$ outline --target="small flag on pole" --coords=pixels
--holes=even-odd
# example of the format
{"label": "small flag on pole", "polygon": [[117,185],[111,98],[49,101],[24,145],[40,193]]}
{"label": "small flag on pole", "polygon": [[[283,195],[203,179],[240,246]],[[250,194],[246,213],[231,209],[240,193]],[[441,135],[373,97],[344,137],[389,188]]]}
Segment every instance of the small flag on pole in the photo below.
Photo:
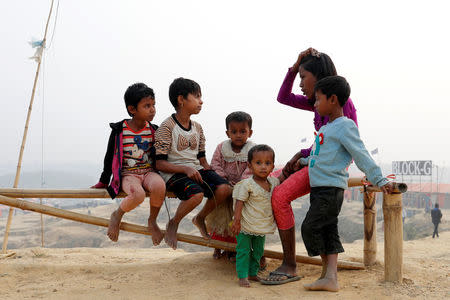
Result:
{"label": "small flag on pole", "polygon": [[304,141],[305,143],[307,139],[305,138],[307,137],[301,139],[302,144]]}
{"label": "small flag on pole", "polygon": [[371,155],[379,154],[378,153],[378,148],[375,148],[375,149],[371,151]]}

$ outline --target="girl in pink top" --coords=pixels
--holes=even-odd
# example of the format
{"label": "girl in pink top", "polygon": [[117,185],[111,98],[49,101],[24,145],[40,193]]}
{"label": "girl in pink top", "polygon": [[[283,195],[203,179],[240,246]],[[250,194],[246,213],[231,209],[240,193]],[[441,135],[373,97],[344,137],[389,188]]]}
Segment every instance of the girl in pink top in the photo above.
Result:
{"label": "girl in pink top", "polygon": [[[295,220],[291,205],[292,201],[310,192],[308,167],[301,168],[300,163],[300,158],[306,158],[310,155],[311,147],[298,151],[282,170],[284,176],[288,178],[281,184],[274,189],[272,196],[272,206],[274,215],[279,231],[279,233],[283,248],[283,261],[281,266],[271,273],[267,279],[260,281],[264,284],[281,284],[300,279],[297,275],[295,256]],[[314,108],[315,99],[314,92],[314,86],[317,81],[328,76],[332,76],[337,75],[335,67],[330,57],[324,53],[320,53],[312,47],[299,54],[297,61],[288,71],[278,94],[277,101],[283,104],[296,108],[309,111],[314,112],[314,125],[316,132],[328,122],[328,117],[321,117]],[[353,120],[357,124],[356,110],[351,99],[349,99],[343,108],[344,115],[348,118]],[[293,94],[292,91],[294,81],[298,72],[300,79],[300,87],[303,95]]]}
{"label": "girl in pink top", "polygon": [[[247,153],[255,144],[247,139],[252,136],[252,119],[250,115],[241,111],[230,113],[226,118],[226,133],[229,139],[225,140],[217,146],[211,161],[211,168],[218,174],[229,181],[229,183],[233,186],[240,181],[251,176],[252,174],[248,167],[247,160]],[[231,200],[221,204],[206,218],[209,231],[212,233],[211,238],[217,240],[233,243],[236,243],[236,238],[231,232],[229,225],[232,220],[233,212],[232,203],[232,199],[228,199]],[[222,255],[221,249],[215,249],[213,257],[218,260]],[[225,252],[229,259],[233,256],[231,253]]]}

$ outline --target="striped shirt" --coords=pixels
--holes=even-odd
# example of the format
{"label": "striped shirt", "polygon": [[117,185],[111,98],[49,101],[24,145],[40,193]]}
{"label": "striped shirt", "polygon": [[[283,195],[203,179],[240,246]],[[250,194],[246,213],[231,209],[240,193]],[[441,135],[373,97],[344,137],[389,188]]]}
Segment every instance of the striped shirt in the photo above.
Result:
{"label": "striped shirt", "polygon": [[154,142],[154,133],[147,121],[145,127],[138,132],[133,131],[128,125],[127,121],[123,121],[123,152],[122,175],[133,174],[144,174],[152,170],[152,162],[150,153],[150,149]]}
{"label": "striped shirt", "polygon": [[[175,165],[179,165],[188,166],[199,170],[203,168],[198,159],[205,156],[205,137],[202,128],[200,124],[192,120],[190,122],[189,128],[184,128],[178,121],[174,114],[163,121],[161,125],[156,132],[155,137],[156,160],[166,160]],[[166,182],[175,174],[160,172],[161,175]]]}

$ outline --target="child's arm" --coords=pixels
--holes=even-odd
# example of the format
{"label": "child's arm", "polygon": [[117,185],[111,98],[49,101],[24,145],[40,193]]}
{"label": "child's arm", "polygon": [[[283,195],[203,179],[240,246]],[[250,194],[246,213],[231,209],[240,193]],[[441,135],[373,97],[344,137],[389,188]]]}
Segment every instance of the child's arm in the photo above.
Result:
{"label": "child's arm", "polygon": [[342,134],[340,138],[341,143],[350,154],[355,162],[358,168],[366,174],[370,182],[378,186],[385,192],[389,193],[393,189],[393,184],[388,181],[382,174],[380,167],[377,165],[369,154],[366,148],[359,135],[359,131],[354,122],[348,122],[342,129]]}
{"label": "child's arm", "polygon": [[224,178],[226,177],[226,175],[224,171],[223,164],[224,161],[223,156],[221,151],[222,145],[222,143],[216,147],[216,148],[211,161],[211,168],[220,176]]}
{"label": "child's arm", "polygon": [[188,166],[178,165],[173,164],[164,159],[158,158],[157,157],[156,164],[156,169],[163,172],[168,173],[182,173],[186,174],[186,176],[195,181],[200,183],[204,183],[203,182],[202,178],[199,172],[194,168]]}
{"label": "child's arm", "polygon": [[109,184],[112,173],[112,163],[114,154],[115,142],[115,135],[112,130],[108,141],[107,150],[104,159],[104,164],[102,173],[98,183],[90,187],[93,188],[106,188]]}
{"label": "child's arm", "polygon": [[279,103],[304,110],[312,111],[314,110],[314,106],[310,104],[306,96],[293,94],[292,91],[293,84],[297,73],[292,72],[290,68],[288,71],[277,96],[277,100]]}
{"label": "child's arm", "polygon": [[251,191],[250,193],[249,189],[248,182],[247,180],[242,180],[235,185],[232,196],[236,201],[233,221],[231,231],[236,235],[238,235],[241,229],[241,223],[242,211],[244,204],[245,201],[249,200]]}
{"label": "child's arm", "polygon": [[242,210],[244,203],[244,201],[238,200],[236,200],[235,209],[232,226],[231,230],[234,235],[238,235],[241,229],[241,222]]}
{"label": "child's arm", "polygon": [[203,130],[200,124],[198,123],[196,123],[199,133],[199,150],[197,157],[199,160],[200,165],[206,170],[210,170],[212,168],[211,167],[207,161],[206,159],[205,142],[206,140],[204,135]]}

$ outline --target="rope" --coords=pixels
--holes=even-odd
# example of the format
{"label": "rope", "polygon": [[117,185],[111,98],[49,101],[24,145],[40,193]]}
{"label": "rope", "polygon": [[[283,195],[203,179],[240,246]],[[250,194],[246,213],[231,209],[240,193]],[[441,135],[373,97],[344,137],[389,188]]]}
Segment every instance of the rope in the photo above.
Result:
{"label": "rope", "polygon": [[[46,61],[44,56],[46,55],[43,52],[42,59],[42,106],[41,123],[42,121],[41,128],[41,189],[44,185],[44,122],[45,94],[45,65]],[[43,214],[40,214],[41,236],[41,246],[44,247],[44,225]],[[40,204],[42,205],[43,203],[42,198],[40,198]]]}
{"label": "rope", "polygon": [[57,21],[59,9],[59,0],[58,0],[57,7],[56,11],[54,24],[52,34],[52,38],[51,36],[50,42],[48,46],[48,47],[45,48],[50,49],[51,45],[52,45],[54,36],[55,34]]}

